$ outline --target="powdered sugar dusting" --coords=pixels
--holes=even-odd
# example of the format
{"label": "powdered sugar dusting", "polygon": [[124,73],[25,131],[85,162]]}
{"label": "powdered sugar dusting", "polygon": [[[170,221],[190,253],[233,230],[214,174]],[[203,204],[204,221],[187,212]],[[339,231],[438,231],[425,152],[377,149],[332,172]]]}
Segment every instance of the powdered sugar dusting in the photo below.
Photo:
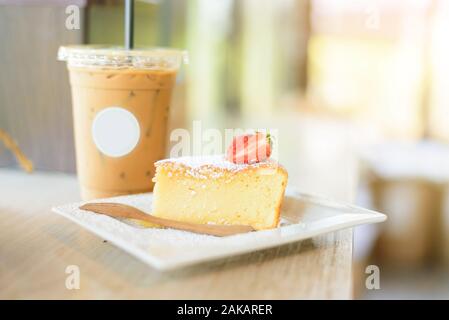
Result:
{"label": "powdered sugar dusting", "polygon": [[175,158],[164,159],[156,162],[156,166],[166,163],[172,163],[182,165],[191,169],[198,170],[206,167],[210,167],[225,170],[231,172],[236,172],[250,168],[262,166],[278,165],[274,160],[268,159],[260,162],[249,164],[237,164],[229,161],[224,157],[226,156],[221,154],[219,155],[195,156],[187,156]]}
{"label": "powdered sugar dusting", "polygon": [[166,159],[156,162],[156,167],[166,164],[173,164],[175,171],[174,176],[180,175],[176,171],[178,169],[186,175],[199,179],[217,179],[223,177],[225,173],[236,173],[244,170],[261,167],[266,167],[272,169],[276,168],[278,164],[275,160],[267,159],[260,162],[248,164],[238,164],[228,161],[223,154],[219,155],[195,156],[187,156],[183,157]]}

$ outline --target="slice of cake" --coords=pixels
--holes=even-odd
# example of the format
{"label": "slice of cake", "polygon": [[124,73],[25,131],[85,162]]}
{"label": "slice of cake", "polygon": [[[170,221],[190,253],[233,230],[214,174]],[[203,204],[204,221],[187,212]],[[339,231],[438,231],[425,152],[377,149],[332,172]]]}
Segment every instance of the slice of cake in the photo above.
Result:
{"label": "slice of cake", "polygon": [[278,226],[281,205],[287,181],[287,171],[271,159],[253,164],[235,164],[228,161],[222,156],[186,157],[162,160],[156,163],[156,171],[152,215],[180,221],[204,224],[212,223],[217,224],[227,224],[250,225],[256,230],[274,228]]}
{"label": "slice of cake", "polygon": [[156,173],[154,179],[155,184],[152,213],[155,216],[182,221],[202,224],[249,225],[258,230],[274,228],[278,226],[281,206],[287,182],[287,171],[275,161],[265,157],[252,161],[245,157],[247,163],[236,163],[229,161],[232,157],[221,155],[216,156],[186,157],[167,159],[156,162]]}

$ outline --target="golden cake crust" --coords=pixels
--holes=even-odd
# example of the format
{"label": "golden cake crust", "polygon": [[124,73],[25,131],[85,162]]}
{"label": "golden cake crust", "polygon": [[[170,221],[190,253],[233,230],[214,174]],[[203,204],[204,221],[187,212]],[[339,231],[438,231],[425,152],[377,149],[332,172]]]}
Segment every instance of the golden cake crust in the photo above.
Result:
{"label": "golden cake crust", "polygon": [[174,172],[179,175],[185,175],[201,179],[208,179],[229,178],[243,171],[249,174],[250,173],[255,170],[266,170],[266,174],[281,172],[287,176],[287,172],[284,167],[274,160],[270,159],[260,162],[249,164],[235,164],[227,161],[223,155],[218,156],[188,157],[173,158],[161,160],[155,163],[156,169],[162,170],[166,169]]}

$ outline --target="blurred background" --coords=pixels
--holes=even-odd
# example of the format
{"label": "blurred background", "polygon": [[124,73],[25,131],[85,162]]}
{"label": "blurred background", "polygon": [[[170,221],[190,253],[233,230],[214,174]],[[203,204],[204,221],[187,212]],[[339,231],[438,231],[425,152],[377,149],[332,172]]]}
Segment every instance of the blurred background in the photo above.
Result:
{"label": "blurred background", "polygon": [[[354,297],[359,299],[396,298],[449,298],[449,125],[449,1],[441,0],[172,0],[136,1],[135,36],[136,46],[166,46],[187,49],[191,61],[180,72],[171,111],[171,128],[192,128],[193,120],[201,120],[202,128],[272,128],[278,130],[279,158],[289,170],[289,185],[305,192],[327,195],[386,213],[389,219],[385,224],[356,228],[354,235]],[[0,136],[6,146],[11,136],[37,169],[75,173],[70,90],[65,64],[56,60],[57,48],[64,44],[89,43],[123,45],[123,2],[118,0],[75,1],[25,0],[10,1],[0,0]],[[71,4],[79,5],[82,21],[80,30],[65,29],[66,7]],[[371,264],[379,265],[381,273],[381,290],[367,290],[365,268]],[[18,167],[16,159],[10,150],[0,143],[0,167]]]}

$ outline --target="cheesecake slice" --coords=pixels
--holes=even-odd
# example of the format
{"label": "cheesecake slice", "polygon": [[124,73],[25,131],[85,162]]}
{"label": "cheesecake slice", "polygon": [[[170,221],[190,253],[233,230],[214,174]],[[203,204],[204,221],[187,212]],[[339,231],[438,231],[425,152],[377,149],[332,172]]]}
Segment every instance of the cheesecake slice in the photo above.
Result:
{"label": "cheesecake slice", "polygon": [[155,216],[187,222],[203,224],[249,225],[258,230],[274,228],[278,226],[280,217],[280,211],[288,176],[286,170],[275,161],[270,159],[250,164],[237,164],[227,160],[223,154],[214,156],[186,157],[167,159],[156,162],[156,173],[154,179],[155,185],[154,189],[152,214]]}

